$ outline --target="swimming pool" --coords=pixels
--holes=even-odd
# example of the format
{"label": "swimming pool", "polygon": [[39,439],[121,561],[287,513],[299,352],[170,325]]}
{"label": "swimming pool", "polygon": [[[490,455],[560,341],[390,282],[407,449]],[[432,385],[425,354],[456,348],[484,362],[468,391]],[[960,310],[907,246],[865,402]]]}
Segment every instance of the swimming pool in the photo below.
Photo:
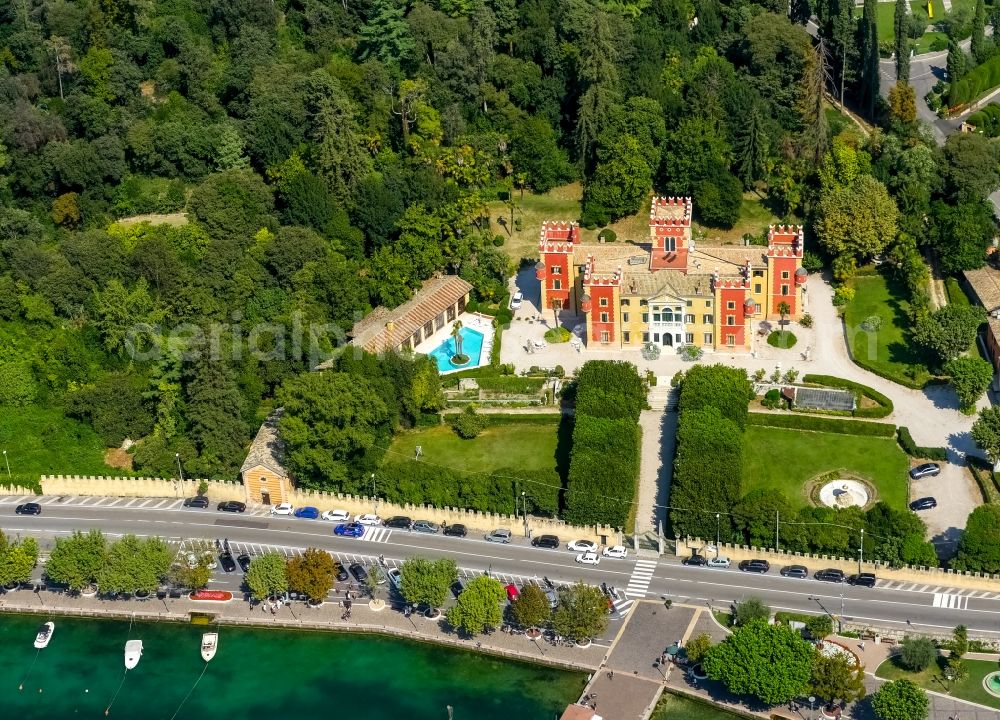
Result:
{"label": "swimming pool", "polygon": [[482,333],[463,326],[459,331],[462,337],[462,352],[469,357],[469,362],[461,366],[457,366],[451,363],[451,359],[456,353],[456,343],[454,337],[449,337],[436,348],[428,354],[436,361],[439,371],[443,373],[460,369],[479,366],[484,337]]}

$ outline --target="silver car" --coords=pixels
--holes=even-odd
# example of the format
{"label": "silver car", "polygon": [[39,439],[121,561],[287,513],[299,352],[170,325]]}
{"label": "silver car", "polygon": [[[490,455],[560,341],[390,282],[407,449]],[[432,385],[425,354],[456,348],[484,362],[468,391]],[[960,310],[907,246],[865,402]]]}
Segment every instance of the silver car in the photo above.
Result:
{"label": "silver car", "polygon": [[438,524],[425,520],[416,520],[411,527],[411,531],[435,534],[439,532],[440,528]]}
{"label": "silver car", "polygon": [[510,543],[512,535],[511,530],[502,528],[500,529],[496,529],[485,536],[485,540],[491,542],[497,542],[506,544]]}

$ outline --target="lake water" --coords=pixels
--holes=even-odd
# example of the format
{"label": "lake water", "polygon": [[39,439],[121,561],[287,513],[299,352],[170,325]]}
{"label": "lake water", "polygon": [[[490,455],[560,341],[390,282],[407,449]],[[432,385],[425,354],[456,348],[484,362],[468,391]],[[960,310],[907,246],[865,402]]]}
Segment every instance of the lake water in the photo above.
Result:
{"label": "lake water", "polygon": [[[5,718],[57,720],[73,717],[102,718],[110,704],[108,717],[153,719],[258,719],[275,716],[342,717],[346,720],[448,720],[447,706],[452,706],[454,720],[551,720],[580,695],[586,677],[582,674],[494,659],[480,654],[375,636],[221,627],[218,653],[207,667],[200,657],[200,635],[213,627],[172,624],[145,624],[103,620],[54,618],[56,628],[49,647],[37,652],[32,645],[36,630],[45,618],[0,615],[0,707]],[[124,643],[130,638],[143,640],[143,656],[137,668],[124,673]]]}

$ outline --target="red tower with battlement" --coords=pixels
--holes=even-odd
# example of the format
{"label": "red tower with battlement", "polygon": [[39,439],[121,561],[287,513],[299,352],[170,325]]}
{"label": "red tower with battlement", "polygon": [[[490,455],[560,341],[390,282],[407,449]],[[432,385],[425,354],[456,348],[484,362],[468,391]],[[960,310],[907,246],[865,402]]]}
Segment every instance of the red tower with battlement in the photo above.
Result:
{"label": "red tower with battlement", "polygon": [[580,240],[580,232],[579,223],[573,222],[545,221],[541,227],[539,248],[540,260],[536,267],[536,276],[540,282],[542,307],[538,310],[559,310],[571,307],[571,293],[574,285],[573,266],[573,255],[574,247]]}
{"label": "red tower with battlement", "polygon": [[674,269],[687,273],[688,253],[692,248],[691,227],[692,201],[690,197],[653,197],[649,222],[652,249],[649,266],[651,270]]}
{"label": "red tower with battlement", "polygon": [[779,308],[782,302],[787,303],[790,310],[787,316],[796,317],[800,314],[800,289],[805,283],[808,274],[800,267],[803,254],[803,231],[802,226],[791,225],[769,226],[767,255],[768,261],[768,299],[767,314],[771,316],[780,315]]}
{"label": "red tower with battlement", "polygon": [[581,300],[581,309],[586,315],[587,337],[590,342],[601,344],[612,343],[618,341],[618,330],[617,326],[620,308],[620,291],[623,268],[619,267],[612,273],[596,273],[594,256],[589,256],[583,270],[582,285],[584,294]]}

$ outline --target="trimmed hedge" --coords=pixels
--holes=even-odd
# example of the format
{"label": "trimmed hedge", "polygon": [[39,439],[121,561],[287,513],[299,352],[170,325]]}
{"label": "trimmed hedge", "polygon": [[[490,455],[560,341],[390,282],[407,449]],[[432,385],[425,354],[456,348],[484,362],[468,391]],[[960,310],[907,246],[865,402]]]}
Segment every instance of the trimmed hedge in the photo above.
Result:
{"label": "trimmed hedge", "polygon": [[917,446],[912,437],[907,427],[901,425],[898,429],[897,437],[899,444],[906,453],[910,456],[916,458],[938,461],[947,461],[947,453],[945,448],[941,447],[925,447]]}
{"label": "trimmed hedge", "polygon": [[840,434],[891,438],[896,436],[896,427],[891,424],[871,422],[851,419],[840,419],[828,417],[820,417],[796,414],[792,415],[761,413],[748,413],[747,424],[753,426],[772,427],[833,433]]}
{"label": "trimmed hedge", "polygon": [[1000,56],[994,56],[984,63],[976,67],[956,82],[951,83],[948,100],[949,107],[953,108],[968,104],[996,86],[1000,85]]}
{"label": "trimmed hedge", "polygon": [[493,392],[512,394],[528,394],[539,393],[546,384],[546,378],[532,378],[513,375],[506,376],[489,376],[477,378],[477,382],[481,390]]}
{"label": "trimmed hedge", "polygon": [[878,403],[879,407],[873,408],[858,408],[853,413],[854,417],[883,418],[892,413],[894,408],[891,399],[870,387],[846,379],[825,375],[806,374],[802,379],[803,382],[830,387],[853,390],[857,396],[866,397],[874,402]]}
{"label": "trimmed hedge", "polygon": [[[512,413],[484,413],[479,415],[486,420],[487,425],[496,426],[525,425],[557,425],[563,416],[559,413],[526,413],[522,414]],[[443,415],[445,424],[452,425],[462,413],[448,413]]]}
{"label": "trimmed hedge", "polygon": [[1000,501],[1000,493],[997,488],[995,477],[991,466],[981,458],[971,455],[967,457],[968,465],[974,477],[982,495],[983,501],[987,503],[995,503]]}

